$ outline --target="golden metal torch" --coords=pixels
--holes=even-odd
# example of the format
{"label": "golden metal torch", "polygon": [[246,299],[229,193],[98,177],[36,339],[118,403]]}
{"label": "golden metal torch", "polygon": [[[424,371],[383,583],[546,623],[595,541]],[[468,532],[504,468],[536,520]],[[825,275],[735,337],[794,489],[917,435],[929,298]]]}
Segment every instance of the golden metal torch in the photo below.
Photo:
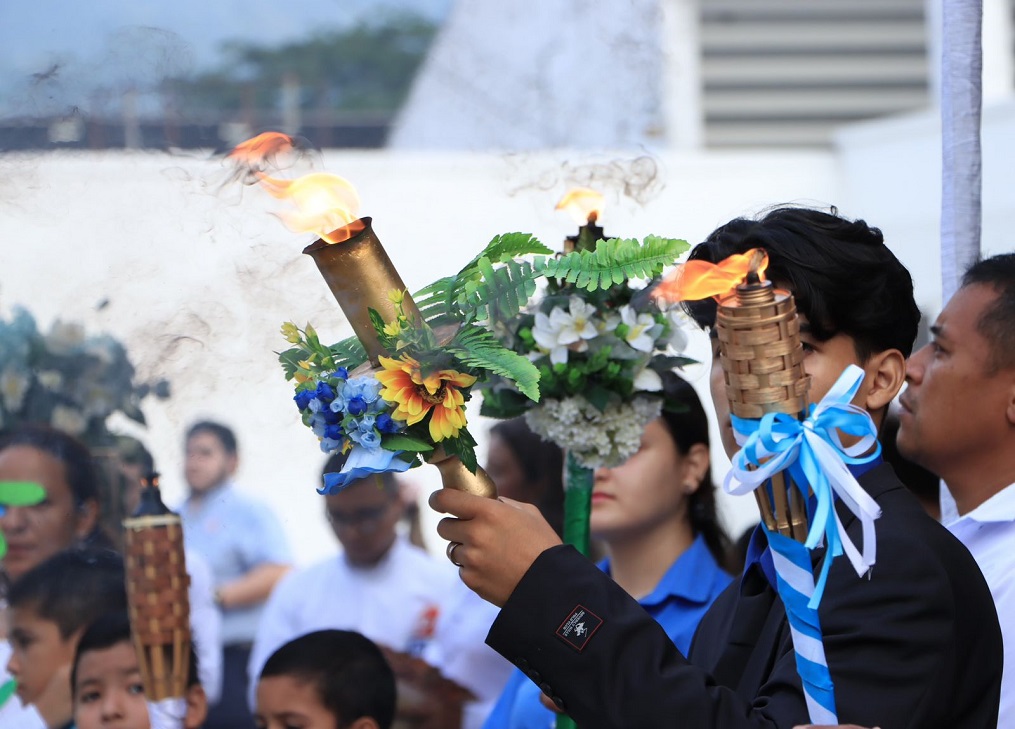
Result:
{"label": "golden metal torch", "polygon": [[[370,363],[375,368],[379,366],[378,356],[387,354],[381,345],[368,311],[373,308],[388,322],[398,315],[396,306],[387,295],[392,291],[403,291],[402,312],[417,325],[423,325],[419,311],[373,229],[371,218],[365,217],[353,221],[307,247],[303,252],[313,258],[330,289],[368,355]],[[437,467],[441,474],[442,486],[496,499],[496,486],[481,467],[473,475],[457,456],[449,455],[440,445],[427,457],[427,462]]]}

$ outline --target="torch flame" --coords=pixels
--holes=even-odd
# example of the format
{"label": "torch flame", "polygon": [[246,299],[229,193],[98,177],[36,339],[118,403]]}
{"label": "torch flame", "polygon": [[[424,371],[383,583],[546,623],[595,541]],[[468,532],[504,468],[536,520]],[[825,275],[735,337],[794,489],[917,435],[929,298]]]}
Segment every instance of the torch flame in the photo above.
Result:
{"label": "torch flame", "polygon": [[265,132],[241,143],[232,150],[227,157],[241,163],[251,166],[259,166],[269,157],[292,151],[296,146],[292,137],[278,132]]}
{"label": "torch flame", "polygon": [[759,280],[764,280],[763,272],[767,269],[768,259],[767,253],[762,249],[753,249],[743,254],[735,254],[717,264],[701,260],[690,260],[676,267],[656,288],[654,297],[670,303],[701,300],[711,297],[718,299],[731,293],[753,273],[757,274]]}
{"label": "torch flame", "polygon": [[329,243],[337,243],[351,238],[366,227],[357,218],[361,201],[354,187],[344,178],[329,173],[313,173],[294,179],[275,178],[263,172],[269,158],[295,150],[297,146],[292,137],[276,132],[266,132],[240,144],[231,151],[228,158],[247,168],[263,189],[276,198],[292,204],[294,209],[275,213],[290,230],[299,233],[313,233]]}
{"label": "torch flame", "polygon": [[579,225],[594,224],[602,213],[604,206],[604,196],[600,193],[589,188],[577,187],[568,191],[556,205],[555,210],[566,210]]}

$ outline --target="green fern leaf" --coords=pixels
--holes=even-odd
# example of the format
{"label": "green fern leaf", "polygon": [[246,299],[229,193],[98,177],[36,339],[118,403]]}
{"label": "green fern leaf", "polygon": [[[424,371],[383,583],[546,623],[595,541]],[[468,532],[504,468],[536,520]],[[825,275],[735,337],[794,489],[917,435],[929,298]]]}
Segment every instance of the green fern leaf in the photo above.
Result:
{"label": "green fern leaf", "polygon": [[672,264],[689,246],[686,241],[649,236],[641,244],[635,239],[609,239],[600,241],[594,251],[577,251],[558,258],[539,259],[535,260],[535,268],[544,276],[561,280],[592,292],[620,284],[631,278],[651,278],[660,274],[665,267]]}
{"label": "green fern leaf", "polygon": [[461,313],[471,315],[475,320],[502,321],[513,319],[526,304],[536,289],[535,279],[538,274],[529,262],[510,260],[498,268],[494,268],[489,259],[482,259],[476,264],[481,277],[478,281],[471,281],[466,284],[458,298],[458,308]]}
{"label": "green fern leaf", "polygon": [[528,359],[505,347],[500,342],[493,333],[482,327],[475,326],[461,330],[447,348],[457,359],[467,366],[492,372],[513,381],[520,392],[535,402],[539,399],[539,371]]}
{"label": "green fern leaf", "polygon": [[330,348],[335,367],[344,367],[351,371],[367,360],[367,354],[360,340],[355,336],[343,340],[330,346]]}
{"label": "green fern leaf", "polygon": [[543,244],[531,234],[516,232],[495,236],[482,251],[459,272],[456,278],[470,277],[474,274],[480,260],[484,258],[496,263],[502,263],[516,259],[520,256],[535,254],[543,254],[550,255],[554,252]]}

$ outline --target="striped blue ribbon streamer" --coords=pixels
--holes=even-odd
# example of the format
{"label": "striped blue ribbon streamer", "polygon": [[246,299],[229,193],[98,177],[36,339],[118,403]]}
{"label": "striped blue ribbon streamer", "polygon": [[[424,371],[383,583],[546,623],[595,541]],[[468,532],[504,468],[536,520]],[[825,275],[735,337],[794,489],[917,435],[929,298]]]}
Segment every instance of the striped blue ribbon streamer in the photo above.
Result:
{"label": "striped blue ribbon streamer", "polygon": [[777,590],[784,605],[791,632],[798,675],[800,676],[811,723],[818,725],[838,725],[832,680],[825,656],[817,608],[809,605],[815,590],[815,582],[811,567],[810,553],[806,546],[788,537],[769,531],[767,535],[777,577]]}
{"label": "striped blue ribbon streamer", "polygon": [[[789,487],[800,489],[808,508],[809,530],[804,544],[769,530],[768,537],[777,576],[776,589],[785,606],[791,630],[797,666],[812,723],[837,725],[832,679],[825,659],[818,609],[833,559],[845,552],[859,576],[865,574],[876,561],[874,522],[880,515],[880,508],[850,472],[846,464],[861,464],[876,459],[880,452],[876,427],[866,411],[850,403],[863,381],[864,370],[852,365],[846,369],[824,398],[812,407],[803,422],[784,414],[769,414],[758,420],[731,417],[741,450],[733,457],[733,467],[724,481],[724,489],[733,495],[745,494],[760,488],[770,489],[772,476],[785,470]],[[852,543],[834,507],[837,498],[862,522],[861,548]],[[814,580],[810,551],[824,545],[825,551],[818,580]],[[843,445],[840,432],[858,439],[851,447]]]}

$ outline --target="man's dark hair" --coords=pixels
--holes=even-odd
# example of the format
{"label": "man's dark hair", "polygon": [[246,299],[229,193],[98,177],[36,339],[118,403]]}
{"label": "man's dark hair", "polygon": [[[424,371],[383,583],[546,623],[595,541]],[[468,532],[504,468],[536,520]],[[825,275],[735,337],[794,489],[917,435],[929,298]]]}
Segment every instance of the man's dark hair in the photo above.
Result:
{"label": "man's dark hair", "polygon": [[322,630],[303,635],[283,645],[270,656],[259,675],[261,679],[277,676],[285,676],[313,685],[323,706],[335,716],[337,726],[342,729],[361,717],[372,717],[382,729],[390,729],[394,717],[396,696],[394,674],[379,648],[373,642],[356,632],[340,630]]}
{"label": "man's dark hair", "polygon": [[64,641],[108,612],[127,609],[124,566],[121,557],[113,551],[105,549],[71,549],[58,553],[25,573],[12,585],[7,598],[11,609],[27,609],[33,611],[39,618],[56,624]]}
{"label": "man's dark hair", "polygon": [[983,312],[977,325],[977,329],[990,345],[990,361],[986,364],[989,371],[994,372],[1001,369],[1015,366],[1015,252],[995,256],[978,262],[971,266],[962,279],[962,286],[983,285],[993,288],[998,296],[994,303]]}
{"label": "man's dark hair", "polygon": [[[916,337],[920,314],[914,299],[912,278],[908,271],[885,245],[881,231],[868,225],[862,220],[850,221],[833,214],[805,208],[781,207],[769,211],[759,220],[737,218],[717,229],[691,251],[689,258],[717,263],[734,254],[743,253],[753,248],[764,248],[770,257],[766,277],[794,294],[799,313],[809,321],[812,335],[820,342],[842,333],[854,339],[857,357],[862,363],[875,353],[895,348],[908,358]],[[714,327],[717,303],[710,299],[702,302],[686,302],[683,307],[702,328]]]}
{"label": "man's dark hair", "polygon": [[209,421],[199,421],[191,426],[186,433],[186,442],[188,442],[196,435],[203,433],[208,433],[214,436],[220,443],[225,451],[229,455],[236,455],[238,450],[237,441],[236,437],[232,429],[220,423]]}
{"label": "man's dark hair", "polygon": [[[77,691],[77,677],[78,667],[83,654],[93,651],[102,651],[124,642],[129,643],[133,650],[132,632],[127,611],[117,611],[102,615],[89,625],[83,634],[76,647],[71,676],[71,691],[76,697]],[[188,667],[187,687],[198,685],[198,676],[196,650],[191,649]]]}

